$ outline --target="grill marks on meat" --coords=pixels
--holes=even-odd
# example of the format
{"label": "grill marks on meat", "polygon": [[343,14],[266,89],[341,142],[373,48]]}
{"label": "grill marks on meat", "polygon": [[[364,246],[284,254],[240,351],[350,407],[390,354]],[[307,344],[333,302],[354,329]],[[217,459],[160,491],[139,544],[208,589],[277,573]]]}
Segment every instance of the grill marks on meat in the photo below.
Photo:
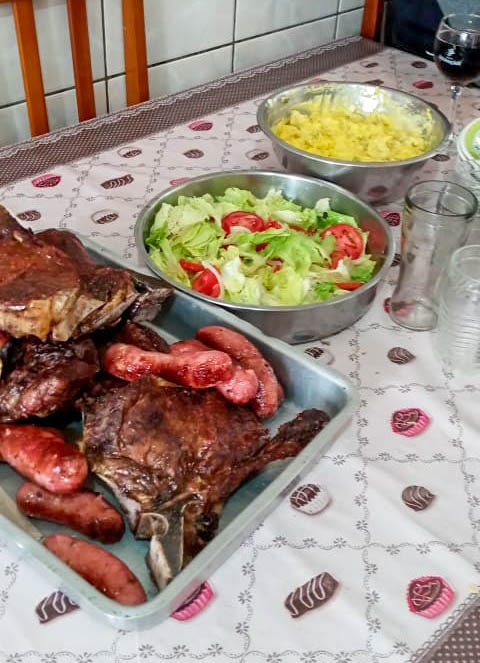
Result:
{"label": "grill marks on meat", "polygon": [[90,382],[99,368],[96,348],[91,340],[86,338],[64,343],[41,342],[33,336],[19,342],[14,354],[14,367],[0,383],[0,422],[9,422],[20,421],[33,416],[45,417],[69,406],[80,390]]}
{"label": "grill marks on meat", "polygon": [[[147,376],[136,380],[99,399],[85,415],[83,446],[91,468],[109,485],[127,513],[131,527],[137,535],[144,537],[154,536],[156,546],[166,527],[157,529],[158,521],[154,514],[164,514],[168,530],[174,526],[173,518],[182,518],[182,565],[197,553],[214,534],[225,499],[249,476],[274,460],[294,455],[320,431],[329,419],[325,412],[309,410],[281,428],[273,439],[252,410],[227,403],[214,389],[201,390],[161,387],[155,377]],[[151,563],[162,563],[156,555],[150,554]],[[162,575],[156,568],[152,574],[157,578]]]}
{"label": "grill marks on meat", "polygon": [[152,319],[158,312],[162,302],[172,293],[173,289],[162,281],[142,276],[131,271],[95,265],[79,240],[71,232],[52,229],[36,235],[19,225],[4,207],[0,208],[0,329],[15,337],[34,336],[42,340],[50,338],[59,342],[90,333],[97,329],[115,324],[123,314],[140,319]]}

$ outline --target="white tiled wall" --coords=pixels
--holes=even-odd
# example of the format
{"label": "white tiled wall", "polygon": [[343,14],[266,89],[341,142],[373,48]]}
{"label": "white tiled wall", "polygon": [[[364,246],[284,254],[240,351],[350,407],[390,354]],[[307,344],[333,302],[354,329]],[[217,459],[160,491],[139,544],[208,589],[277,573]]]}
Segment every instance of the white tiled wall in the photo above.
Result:
{"label": "white tiled wall", "polygon": [[[276,59],[343,37],[359,34],[364,0],[181,0],[144,0],[150,91],[152,97],[171,94],[240,70]],[[51,130],[78,122],[75,100],[65,0],[34,0],[35,13]],[[95,96],[98,115],[125,107],[125,89],[121,7],[121,0],[87,0],[89,31],[95,87]],[[11,5],[0,3],[0,43],[11,45],[0,49],[0,146],[30,138]]]}

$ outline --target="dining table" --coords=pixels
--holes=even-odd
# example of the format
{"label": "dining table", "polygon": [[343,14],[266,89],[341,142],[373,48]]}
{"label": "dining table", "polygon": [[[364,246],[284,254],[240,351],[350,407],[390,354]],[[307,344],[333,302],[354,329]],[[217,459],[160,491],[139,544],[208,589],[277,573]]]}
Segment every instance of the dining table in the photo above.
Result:
{"label": "dining table", "polygon": [[[388,315],[389,298],[398,279],[402,199],[376,207],[393,231],[398,251],[369,311],[350,327],[333,336],[293,347],[348,377],[359,396],[354,416],[302,482],[320,487],[328,505],[313,516],[292,507],[289,494],[206,582],[207,599],[184,620],[175,615],[145,630],[114,628],[68,600],[68,590],[53,581],[0,530],[0,663],[104,663],[169,661],[261,663],[398,663],[413,662],[471,663],[480,661],[480,376],[456,374],[439,362],[431,345],[436,330],[416,332],[397,326]],[[260,102],[275,89],[310,81],[354,81],[401,89],[434,104],[448,115],[450,85],[432,62],[360,37],[350,37],[165,97],[156,99],[21,143],[0,148],[0,201],[22,224],[36,231],[52,227],[78,232],[119,255],[136,269],[144,269],[135,243],[134,228],[137,215],[151,198],[170,186],[199,175],[228,170],[283,170],[267,137],[260,130],[255,115]],[[337,582],[334,594],[317,607],[296,619],[284,604],[290,592],[326,572]],[[455,179],[453,158],[445,151],[438,151],[414,177],[424,179]],[[461,126],[480,114],[480,89],[471,85],[461,92],[458,121]],[[405,415],[415,412],[417,424],[405,435]],[[424,604],[414,603],[412,586]]]}

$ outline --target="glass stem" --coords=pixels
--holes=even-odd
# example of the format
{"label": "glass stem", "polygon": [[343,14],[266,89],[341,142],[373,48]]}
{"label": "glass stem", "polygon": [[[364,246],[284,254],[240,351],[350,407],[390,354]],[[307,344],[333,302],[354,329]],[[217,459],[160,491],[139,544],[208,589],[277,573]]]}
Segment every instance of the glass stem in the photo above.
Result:
{"label": "glass stem", "polygon": [[450,89],[451,93],[450,112],[450,120],[452,128],[450,142],[452,142],[456,137],[456,120],[458,103],[458,99],[461,93],[461,86],[456,83],[452,84]]}

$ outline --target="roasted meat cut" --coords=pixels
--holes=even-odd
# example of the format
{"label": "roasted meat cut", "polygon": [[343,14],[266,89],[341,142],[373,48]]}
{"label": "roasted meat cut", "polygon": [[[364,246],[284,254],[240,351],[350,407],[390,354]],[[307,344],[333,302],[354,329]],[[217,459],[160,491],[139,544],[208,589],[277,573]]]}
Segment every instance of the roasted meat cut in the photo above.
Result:
{"label": "roasted meat cut", "polygon": [[211,539],[215,532],[224,501],[246,478],[272,461],[295,455],[322,429],[329,419],[323,411],[309,409],[281,428],[273,438],[251,409],[227,403],[215,389],[166,388],[152,376],[144,376],[98,398],[85,410],[83,446],[91,469],[109,485],[126,512],[131,527],[138,538],[151,538],[149,562],[154,578],[161,587]]}
{"label": "roasted meat cut", "polygon": [[64,341],[90,333],[97,329],[115,324],[123,313],[137,319],[152,319],[158,311],[162,302],[173,290],[162,282],[125,270],[95,265],[79,240],[69,231],[49,230],[36,235],[22,226],[0,205],[0,329],[15,337],[34,336],[42,340],[50,339]]}
{"label": "roasted meat cut", "polygon": [[28,337],[16,342],[9,356],[0,384],[0,422],[11,422],[20,421],[34,416],[43,418],[61,410],[69,408],[73,400],[82,389],[88,385],[99,369],[96,347],[90,338],[85,338],[64,342],[42,342],[34,337]]}

